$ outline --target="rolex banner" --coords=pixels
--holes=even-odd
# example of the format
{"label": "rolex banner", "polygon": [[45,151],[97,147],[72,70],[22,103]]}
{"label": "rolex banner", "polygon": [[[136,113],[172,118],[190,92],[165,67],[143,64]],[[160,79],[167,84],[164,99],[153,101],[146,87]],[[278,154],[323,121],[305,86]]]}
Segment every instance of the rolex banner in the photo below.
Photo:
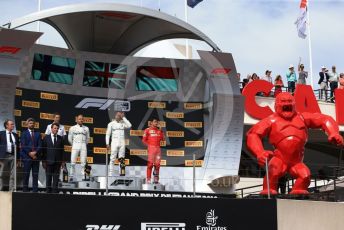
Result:
{"label": "rolex banner", "polygon": [[[16,92],[15,107],[14,111],[17,130],[19,134],[26,128],[26,120],[30,117],[34,118],[37,122],[36,127],[42,134],[45,132],[47,125],[52,123],[53,115],[56,111],[60,114],[62,118],[61,122],[65,127],[67,131],[71,126],[75,125],[75,115],[84,114],[84,124],[89,127],[91,139],[88,145],[88,163],[105,164],[105,157],[106,151],[105,140],[106,126],[114,116],[115,111],[126,111],[125,115],[132,124],[132,128],[126,131],[126,164],[134,166],[146,165],[147,155],[147,148],[143,145],[141,141],[144,129],[148,127],[152,118],[158,118],[160,121],[160,127],[166,135],[166,141],[161,143],[162,153],[162,159],[161,164],[165,166],[192,166],[193,154],[196,154],[197,166],[202,166],[204,155],[204,141],[203,104],[195,102],[189,103],[170,101],[150,101],[140,100],[134,101],[118,100],[110,98],[93,98],[89,97],[17,88]],[[71,150],[71,146],[66,141],[65,150],[68,154]]]}

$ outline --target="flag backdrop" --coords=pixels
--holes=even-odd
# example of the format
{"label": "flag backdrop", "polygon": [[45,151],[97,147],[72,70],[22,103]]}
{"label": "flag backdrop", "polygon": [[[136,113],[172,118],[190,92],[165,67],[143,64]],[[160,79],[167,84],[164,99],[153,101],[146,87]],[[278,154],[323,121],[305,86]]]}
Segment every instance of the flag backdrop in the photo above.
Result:
{"label": "flag backdrop", "polygon": [[300,14],[296,22],[295,23],[297,27],[298,35],[300,38],[305,39],[307,36],[307,32],[306,34],[307,28],[307,0],[301,0],[300,9]]}

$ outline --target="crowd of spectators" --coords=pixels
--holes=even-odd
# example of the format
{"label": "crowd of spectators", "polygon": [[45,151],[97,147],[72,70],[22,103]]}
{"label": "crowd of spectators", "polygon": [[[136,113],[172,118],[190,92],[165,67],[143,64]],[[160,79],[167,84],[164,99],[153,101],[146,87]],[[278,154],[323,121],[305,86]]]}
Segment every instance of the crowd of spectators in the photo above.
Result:
{"label": "crowd of spectators", "polygon": [[[240,83],[242,89],[248,84],[255,80],[264,80],[274,84],[274,89],[270,96],[276,97],[279,93],[283,91],[287,91],[293,94],[295,90],[297,84],[307,84],[307,80],[310,74],[305,70],[305,66],[300,63],[297,67],[297,72],[292,64],[290,65],[285,75],[286,83],[283,82],[282,75],[278,75],[273,79],[271,70],[266,70],[264,77],[259,77],[257,73],[250,74],[245,78],[241,80],[241,75],[239,72],[237,76]],[[323,100],[331,102],[334,102],[334,90],[338,88],[340,89],[344,89],[344,73],[338,74],[336,70],[336,66],[332,66],[331,71],[330,71],[323,65],[320,72],[318,81],[319,89],[314,91],[318,92],[317,96],[319,100]],[[263,96],[263,94],[259,94],[257,95]]]}

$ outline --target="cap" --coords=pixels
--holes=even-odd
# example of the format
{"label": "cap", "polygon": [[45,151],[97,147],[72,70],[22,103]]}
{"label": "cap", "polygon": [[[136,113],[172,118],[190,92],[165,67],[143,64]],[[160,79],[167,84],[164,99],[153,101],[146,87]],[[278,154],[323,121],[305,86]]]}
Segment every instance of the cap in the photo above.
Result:
{"label": "cap", "polygon": [[294,68],[293,64],[290,64],[289,69]]}

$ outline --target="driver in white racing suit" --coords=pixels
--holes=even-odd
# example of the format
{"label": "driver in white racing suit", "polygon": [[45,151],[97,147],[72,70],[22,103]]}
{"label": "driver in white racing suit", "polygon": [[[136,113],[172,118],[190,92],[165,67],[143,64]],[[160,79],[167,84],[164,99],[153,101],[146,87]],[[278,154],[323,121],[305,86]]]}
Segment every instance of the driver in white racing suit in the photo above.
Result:
{"label": "driver in white racing suit", "polygon": [[109,151],[110,147],[110,135],[111,137],[111,151],[109,169],[109,176],[113,176],[115,159],[118,157],[120,172],[120,176],[125,176],[125,136],[124,129],[130,129],[132,125],[131,124],[124,116],[124,112],[117,112],[113,121],[108,124],[106,134],[106,146]]}
{"label": "driver in white racing suit", "polygon": [[77,118],[77,124],[73,126],[69,129],[68,138],[68,140],[72,147],[71,154],[71,162],[70,173],[70,177],[73,178],[75,170],[75,166],[77,159],[77,158],[80,154],[80,160],[82,168],[81,173],[83,176],[85,172],[84,173],[87,157],[87,143],[88,143],[90,139],[90,135],[89,128],[83,125],[84,119],[83,115],[78,115]]}

